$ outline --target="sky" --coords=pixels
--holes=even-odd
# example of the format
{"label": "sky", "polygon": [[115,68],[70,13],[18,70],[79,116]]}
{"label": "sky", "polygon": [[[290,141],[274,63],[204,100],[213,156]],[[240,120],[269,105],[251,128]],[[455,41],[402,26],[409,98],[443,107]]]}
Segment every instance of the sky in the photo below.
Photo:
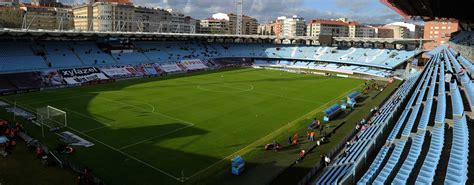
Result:
{"label": "sky", "polygon": [[[304,17],[307,21],[317,18],[322,18],[326,19],[342,17],[346,17],[352,20],[356,20],[362,23],[375,24],[383,24],[398,21],[406,21],[410,22],[410,20],[405,20],[394,11],[387,7],[378,0],[244,0],[244,14],[254,17],[261,23],[267,22],[275,19],[279,16],[289,16],[296,15]],[[149,7],[171,8],[198,19],[210,18],[213,13],[223,12],[224,13],[235,13],[237,10],[235,3],[236,0],[133,0],[134,4]],[[68,4],[80,4],[86,0],[61,0],[59,1]]]}

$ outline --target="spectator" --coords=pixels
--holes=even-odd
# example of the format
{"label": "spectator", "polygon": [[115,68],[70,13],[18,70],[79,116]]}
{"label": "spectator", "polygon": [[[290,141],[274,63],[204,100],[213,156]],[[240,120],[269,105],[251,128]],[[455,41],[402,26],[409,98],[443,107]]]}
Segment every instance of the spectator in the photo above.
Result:
{"label": "spectator", "polygon": [[297,165],[302,159],[303,161],[304,156],[305,157],[306,152],[304,149],[300,151],[299,153],[299,157],[295,162]]}
{"label": "spectator", "polygon": [[312,131],[310,133],[310,141],[315,141],[315,133],[316,132]]}
{"label": "spectator", "polygon": [[281,150],[281,145],[277,142],[275,141],[273,142],[274,146],[274,151],[277,152],[280,150]]}
{"label": "spectator", "polygon": [[44,154],[44,151],[39,145],[36,149],[36,155],[38,158],[42,158]]}
{"label": "spectator", "polygon": [[14,139],[10,141],[11,150],[12,152],[15,148],[17,144],[16,141],[16,140],[14,140]]}
{"label": "spectator", "polygon": [[302,150],[301,150],[299,154],[300,158],[304,158],[306,153],[304,149]]}
{"label": "spectator", "polygon": [[17,122],[15,126],[15,128],[18,136],[19,131],[20,132],[24,132],[24,127],[21,123]]}
{"label": "spectator", "polygon": [[351,145],[350,141],[346,141],[346,143],[344,151],[344,155],[342,156],[347,156],[349,153],[349,149]]}
{"label": "spectator", "polygon": [[324,127],[325,126],[320,125],[319,128],[319,135],[323,135]]}
{"label": "spectator", "polygon": [[448,83],[452,82],[452,74],[453,76],[452,70],[451,72],[450,70],[446,72],[445,77],[445,82]]}
{"label": "spectator", "polygon": [[460,75],[458,76],[463,76],[465,73],[464,67],[463,69],[461,66],[461,68],[458,74]]}
{"label": "spectator", "polygon": [[330,164],[331,160],[326,154],[324,157],[325,165],[326,167]]}
{"label": "spectator", "polygon": [[325,155],[320,155],[320,165],[321,167],[324,163],[325,165]]}
{"label": "spectator", "polygon": [[291,144],[294,145],[298,145],[298,140],[299,138],[298,133],[295,133],[293,136]]}

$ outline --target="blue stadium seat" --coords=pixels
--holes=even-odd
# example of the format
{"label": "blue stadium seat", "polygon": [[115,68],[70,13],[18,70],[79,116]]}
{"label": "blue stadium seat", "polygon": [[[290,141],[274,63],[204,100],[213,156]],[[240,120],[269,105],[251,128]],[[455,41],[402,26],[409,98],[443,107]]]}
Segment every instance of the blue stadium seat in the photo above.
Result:
{"label": "blue stadium seat", "polygon": [[379,174],[375,179],[374,184],[384,184],[389,176],[390,176],[395,166],[398,162],[400,158],[406,143],[407,142],[402,140],[397,143],[395,148],[387,162],[380,173]]}
{"label": "blue stadium seat", "polygon": [[423,131],[418,133],[417,133],[413,140],[412,144],[407,157],[403,162],[401,168],[397,174],[394,180],[395,184],[407,184],[407,181],[410,176],[411,172],[415,165],[421,152],[422,146],[424,142],[424,138],[427,132]]}
{"label": "blue stadium seat", "polygon": [[339,180],[340,180],[348,173],[349,173],[353,166],[352,164],[346,164],[348,165],[343,165],[331,167],[328,167],[325,171],[325,172],[322,176],[318,178],[318,181],[314,184],[319,185],[330,185],[337,184]]}
{"label": "blue stadium seat", "polygon": [[381,149],[374,160],[369,168],[362,178],[356,183],[359,185],[363,185],[368,184],[373,180],[375,172],[376,174],[377,172],[380,167],[390,148],[385,146],[381,148]]}

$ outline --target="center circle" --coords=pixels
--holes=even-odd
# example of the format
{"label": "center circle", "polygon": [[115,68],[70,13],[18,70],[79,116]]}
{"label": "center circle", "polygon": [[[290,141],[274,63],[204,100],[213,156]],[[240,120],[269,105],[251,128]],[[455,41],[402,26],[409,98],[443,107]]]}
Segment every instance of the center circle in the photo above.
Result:
{"label": "center circle", "polygon": [[237,93],[251,91],[255,88],[254,87],[253,85],[244,84],[240,84],[220,83],[212,83],[210,84],[203,84],[197,85],[197,88],[204,91],[214,92],[223,93]]}

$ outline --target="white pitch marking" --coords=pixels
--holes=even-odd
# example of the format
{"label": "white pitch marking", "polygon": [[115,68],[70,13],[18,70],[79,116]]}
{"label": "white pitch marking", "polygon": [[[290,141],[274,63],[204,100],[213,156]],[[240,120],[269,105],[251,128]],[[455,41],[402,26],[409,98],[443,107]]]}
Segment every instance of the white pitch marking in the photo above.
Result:
{"label": "white pitch marking", "polygon": [[[106,98],[100,97],[95,97],[101,99],[111,102],[112,102],[123,105],[136,108],[141,110],[149,112],[150,110],[145,109],[137,106],[122,102]],[[158,115],[172,119],[178,121],[189,124],[190,125],[194,125],[194,123],[190,122],[177,118],[170,116],[157,112],[150,112],[150,113]]]}
{"label": "white pitch marking", "polygon": [[[259,139],[252,143],[224,158],[199,171],[192,175],[187,178],[190,179],[209,169],[218,164],[236,155],[242,151],[264,140],[268,137],[269,137],[273,134],[276,133],[286,126],[286,125],[278,129]],[[356,89],[361,87],[363,85],[360,85],[350,90],[338,97],[322,105],[308,113],[304,115],[297,119],[296,120],[306,117],[314,111],[319,109],[328,104],[342,97],[348,93]],[[290,121],[289,125],[291,123]]]}
{"label": "white pitch marking", "polygon": [[[132,156],[131,155],[119,150],[118,149],[107,144],[95,138],[77,130],[69,126],[66,128],[68,128],[73,131],[87,137],[92,140],[105,146],[123,155],[140,163],[146,166],[151,168],[156,171],[161,173],[171,178],[180,182],[185,182],[185,180],[181,178],[179,178],[156,167],[137,158]],[[28,110],[33,113],[32,109],[25,107],[21,105],[17,104],[18,107],[22,107],[23,109]],[[1,99],[7,102],[11,102],[5,99]]]}

